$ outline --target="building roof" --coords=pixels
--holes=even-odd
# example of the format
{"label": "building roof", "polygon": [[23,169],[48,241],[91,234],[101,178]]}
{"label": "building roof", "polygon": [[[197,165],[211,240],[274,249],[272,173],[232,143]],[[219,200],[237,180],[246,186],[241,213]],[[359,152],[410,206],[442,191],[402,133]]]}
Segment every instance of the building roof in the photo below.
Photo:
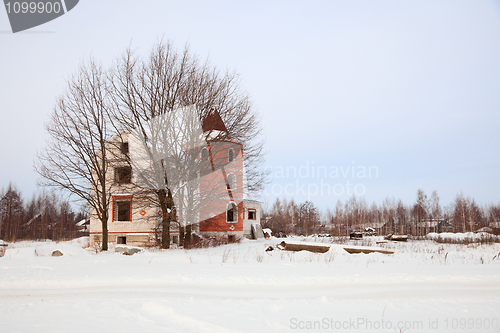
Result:
{"label": "building roof", "polygon": [[425,220],[427,221],[422,221],[417,223],[419,227],[427,227],[429,228],[438,226],[440,221],[438,220]]}
{"label": "building roof", "polygon": [[90,220],[89,218],[87,219],[83,219],[74,225],[79,226],[83,226],[87,224],[90,224]]}
{"label": "building roof", "polygon": [[214,130],[227,132],[227,130],[224,123],[221,118],[219,113],[216,109],[212,108],[207,116],[204,121],[202,127],[203,131],[206,132],[214,131]]}
{"label": "building roof", "polygon": [[500,222],[490,222],[489,225],[489,227],[494,228],[500,228]]}

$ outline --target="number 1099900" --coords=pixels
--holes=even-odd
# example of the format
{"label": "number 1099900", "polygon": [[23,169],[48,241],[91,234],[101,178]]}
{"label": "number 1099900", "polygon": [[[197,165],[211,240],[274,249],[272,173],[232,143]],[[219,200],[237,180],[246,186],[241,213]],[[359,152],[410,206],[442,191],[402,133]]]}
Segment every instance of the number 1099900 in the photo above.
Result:
{"label": "number 1099900", "polygon": [[6,9],[8,14],[15,13],[15,14],[24,13],[32,13],[30,14],[39,13],[48,13],[46,14],[55,13],[60,13],[62,9],[60,2],[53,2],[55,3],[49,2],[5,2]]}

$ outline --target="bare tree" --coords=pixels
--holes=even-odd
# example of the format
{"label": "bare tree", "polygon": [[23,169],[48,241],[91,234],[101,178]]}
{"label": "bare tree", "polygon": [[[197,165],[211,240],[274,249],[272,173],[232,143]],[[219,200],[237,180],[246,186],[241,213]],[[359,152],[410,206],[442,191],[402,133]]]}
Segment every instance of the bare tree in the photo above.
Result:
{"label": "bare tree", "polygon": [[300,217],[298,223],[298,231],[300,235],[308,235],[312,234],[317,231],[318,226],[320,221],[320,218],[318,210],[311,201],[306,201],[299,206]]}
{"label": "bare tree", "polygon": [[289,202],[285,199],[282,201],[277,197],[274,203],[269,214],[269,220],[263,223],[263,227],[272,229],[275,234],[294,234],[293,228],[294,222],[297,223],[297,218],[294,218],[297,208],[293,200]]}
{"label": "bare tree", "polygon": [[22,219],[24,211],[23,202],[20,192],[10,183],[6,192],[0,195],[0,239],[5,239],[9,241],[15,241],[19,235],[19,229]]}
{"label": "bare tree", "polygon": [[431,219],[436,220],[436,219],[440,219],[442,218],[442,214],[443,212],[440,203],[440,199],[438,194],[436,190],[434,190],[431,195],[430,208]]}
{"label": "bare tree", "polygon": [[474,200],[469,197],[465,198],[462,192],[456,196],[453,206],[452,217],[455,231],[460,232],[471,232],[475,228],[479,228],[484,226],[484,220],[483,211],[477,205]]}
{"label": "bare tree", "polygon": [[248,96],[241,88],[238,74],[230,71],[221,72],[207,61],[203,62],[199,61],[196,55],[191,53],[187,45],[181,53],[176,50],[171,42],[159,41],[152,49],[148,58],[144,59],[136,56],[131,49],[127,49],[122,57],[116,62],[111,78],[117,104],[121,112],[120,117],[128,127],[137,128],[142,122],[167,112],[191,105],[196,105],[200,120],[205,119],[213,109],[217,110],[227,128],[227,132],[217,132],[213,139],[221,140],[229,139],[241,142],[244,146],[244,164],[246,171],[247,185],[250,192],[261,190],[265,182],[266,174],[262,171],[263,153],[263,142],[260,138],[261,127],[257,116],[253,109]]}
{"label": "bare tree", "polygon": [[102,224],[102,251],[108,250],[108,214],[111,196],[109,192],[110,182],[107,178],[109,151],[106,146],[108,138],[115,130],[110,122],[109,113],[108,87],[104,70],[91,59],[86,65],[81,65],[77,73],[68,80],[66,92],[59,98],[47,128],[50,140],[45,150],[38,154],[35,169],[42,178],[39,183],[44,186],[49,186],[68,192],[74,197],[88,204],[93,210],[92,214],[97,214]]}
{"label": "bare tree", "polygon": [[490,204],[485,210],[488,226],[492,227],[494,229],[498,229],[497,222],[500,222],[500,204],[494,205],[495,204]]}
{"label": "bare tree", "polygon": [[395,233],[397,220],[396,209],[397,207],[395,199],[390,197],[386,197],[383,202],[382,207],[382,218],[385,224],[384,225],[384,232],[388,234],[392,234]]}
{"label": "bare tree", "polygon": [[[207,62],[202,63],[186,48],[181,52],[177,52],[171,43],[161,41],[153,47],[147,59],[138,58],[129,48],[116,63],[109,78],[113,91],[113,98],[115,105],[115,117],[128,132],[142,133],[143,137],[147,138],[147,123],[157,117],[190,105],[195,105],[199,120],[205,119],[213,109],[217,110],[228,131],[211,130],[208,135],[212,141],[232,140],[243,144],[244,153],[243,155],[246,178],[246,185],[251,193],[261,189],[265,180],[265,174],[260,171],[263,154],[262,149],[263,141],[256,141],[260,132],[259,123],[247,96],[239,86],[238,74],[231,72],[221,73]],[[168,248],[170,241],[169,231],[174,209],[172,190],[169,186],[170,180],[166,179],[166,187],[156,187],[154,191],[159,205],[162,211],[162,248]]]}
{"label": "bare tree", "polygon": [[408,221],[410,220],[408,216],[409,212],[409,211],[406,206],[405,206],[401,200],[399,200],[397,204],[396,212],[398,223],[399,228],[398,231],[399,234],[407,234],[408,232],[407,227],[408,229]]}
{"label": "bare tree", "polygon": [[[338,200],[336,204],[335,211],[335,223],[337,230],[337,235],[339,236],[345,234],[342,232],[345,225],[343,210],[343,206],[341,200]],[[347,231],[345,233],[347,236]]]}
{"label": "bare tree", "polygon": [[420,236],[425,230],[423,227],[425,221],[428,217],[429,211],[429,207],[427,195],[425,193],[422,189],[418,189],[417,194],[417,200],[412,209],[412,216],[414,224],[414,228],[416,228],[413,232]]}

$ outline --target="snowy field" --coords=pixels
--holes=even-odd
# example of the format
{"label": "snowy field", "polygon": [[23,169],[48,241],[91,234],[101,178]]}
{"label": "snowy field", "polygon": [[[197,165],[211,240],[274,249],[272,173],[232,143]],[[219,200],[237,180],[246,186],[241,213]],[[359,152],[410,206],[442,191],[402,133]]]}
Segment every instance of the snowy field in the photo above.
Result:
{"label": "snowy field", "polygon": [[[392,256],[379,253],[350,255],[339,245],[333,245],[329,252],[322,254],[306,252],[264,251],[270,245],[275,246],[281,239],[250,241],[208,249],[152,251],[126,256],[114,252],[97,253],[91,249],[85,249],[87,238],[68,242],[22,242],[10,244],[0,262],[0,332],[218,332],[459,332],[500,332],[500,244],[446,244],[428,240],[399,243],[376,244],[381,238],[371,237],[361,241],[348,241],[350,245],[379,246],[397,251]],[[52,258],[51,252],[58,249],[65,255]],[[305,241],[330,242],[328,238],[309,239]]]}

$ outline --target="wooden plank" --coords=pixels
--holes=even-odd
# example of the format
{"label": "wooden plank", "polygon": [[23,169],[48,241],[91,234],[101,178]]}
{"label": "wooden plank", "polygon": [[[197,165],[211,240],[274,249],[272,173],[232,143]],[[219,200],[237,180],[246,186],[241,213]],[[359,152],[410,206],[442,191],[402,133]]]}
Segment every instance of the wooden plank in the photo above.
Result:
{"label": "wooden plank", "polygon": [[[288,251],[307,251],[315,253],[325,253],[329,251],[332,245],[324,244],[319,244],[300,242],[289,242],[283,241],[277,245],[277,248]],[[374,253],[393,254],[395,251],[374,247],[352,246],[342,246],[343,249],[349,253],[353,254],[360,253],[366,253],[364,254]]]}
{"label": "wooden plank", "polygon": [[344,250],[351,254],[357,254],[362,253],[366,254],[373,253],[392,254],[394,254],[394,251],[384,249],[380,248],[366,247],[343,247]]}
{"label": "wooden plank", "polygon": [[395,241],[399,241],[406,242],[408,239],[408,235],[395,235],[391,234],[385,237],[386,240]]}
{"label": "wooden plank", "polygon": [[300,243],[288,243],[284,241],[279,244],[279,248],[280,248],[287,251],[303,251],[303,250],[315,253],[325,253],[329,251],[331,246],[329,245],[322,244]]}

